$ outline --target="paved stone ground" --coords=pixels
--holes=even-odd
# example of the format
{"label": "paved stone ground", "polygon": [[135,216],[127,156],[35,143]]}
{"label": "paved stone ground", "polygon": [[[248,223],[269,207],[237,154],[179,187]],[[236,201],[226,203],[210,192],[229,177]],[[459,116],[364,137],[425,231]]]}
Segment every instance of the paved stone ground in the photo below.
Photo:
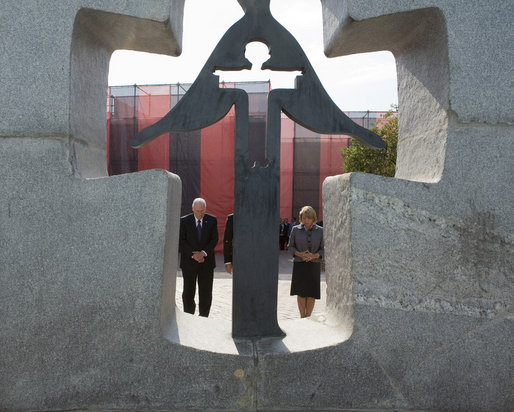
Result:
{"label": "paved stone ground", "polygon": [[[224,271],[223,256],[218,254],[216,257],[216,267],[214,275],[213,294],[213,300],[209,317],[217,319],[223,319],[231,321],[232,293],[232,277]],[[300,318],[297,306],[296,296],[290,296],[290,284],[293,264],[291,260],[291,255],[286,251],[280,251],[279,262],[278,308],[278,320],[293,319],[298,319]],[[321,278],[321,299],[316,301],[313,313],[314,316],[323,314],[325,310],[326,294],[326,288],[325,275],[322,271]],[[183,285],[182,272],[179,270],[177,274],[176,297],[176,305],[182,311],[182,299],[181,297]],[[195,299],[198,304],[198,293]]]}

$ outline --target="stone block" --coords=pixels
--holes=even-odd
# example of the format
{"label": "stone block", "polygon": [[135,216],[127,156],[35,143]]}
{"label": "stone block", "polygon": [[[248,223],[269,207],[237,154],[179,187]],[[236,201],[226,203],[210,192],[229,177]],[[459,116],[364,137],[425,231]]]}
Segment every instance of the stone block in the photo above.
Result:
{"label": "stone block", "polygon": [[[509,51],[512,37],[505,34],[504,28],[508,27],[514,8],[512,2],[505,0],[498,1],[493,4],[484,0],[476,1],[471,4],[462,0],[447,2],[443,0],[422,0],[414,3],[408,0],[372,1],[364,3],[353,0],[322,0],[323,10],[325,52],[329,57],[381,50],[391,50],[396,57],[406,48],[410,48],[419,38],[419,34],[426,28],[433,29],[423,20],[430,19],[430,13],[442,13],[448,46],[448,57],[451,64],[448,68],[449,76],[449,99],[452,109],[464,123],[485,121],[494,124],[512,120],[513,115],[509,105],[511,90],[506,86],[510,81],[511,74],[509,70],[511,57]],[[418,45],[430,49],[430,44],[423,42]],[[431,66],[437,66],[442,62],[434,61]],[[491,52],[496,57],[490,60]]]}
{"label": "stone block", "polygon": [[[511,5],[500,1],[491,9],[483,1],[470,5],[430,1],[418,3],[415,8],[403,1],[358,3],[323,0],[326,50],[331,56],[383,49],[390,49],[397,59],[400,131],[395,179],[356,173],[327,178],[323,186],[324,217],[326,242],[327,292],[327,305],[338,318],[346,317],[353,330],[351,340],[362,343],[362,349],[378,362],[401,401],[394,406],[409,409],[465,410],[507,410],[512,402],[512,362],[509,345],[514,336],[512,313],[514,264],[513,175],[514,170],[512,116],[498,98],[505,100],[506,52],[495,61],[485,47],[482,21],[497,20],[492,39],[501,37]],[[338,292],[349,288],[345,299],[338,299]],[[480,73],[499,73],[494,80]],[[471,34],[469,27],[481,27]]]}
{"label": "stone block", "polygon": [[121,48],[173,55],[181,54],[182,24],[184,0],[150,0],[143,5],[138,1],[126,1],[74,0],[63,3],[29,1],[20,3],[13,0],[5,0],[0,5],[0,11],[3,21],[0,31],[0,40],[4,51],[0,57],[0,75],[2,79],[0,136],[27,136],[41,138],[52,135],[70,139],[70,145],[81,146],[76,152],[78,164],[85,166],[81,171],[75,163],[76,172],[86,177],[106,176],[105,167],[92,169],[90,159],[95,165],[101,164],[104,158],[106,135],[105,128],[108,70],[110,57],[113,51]]}

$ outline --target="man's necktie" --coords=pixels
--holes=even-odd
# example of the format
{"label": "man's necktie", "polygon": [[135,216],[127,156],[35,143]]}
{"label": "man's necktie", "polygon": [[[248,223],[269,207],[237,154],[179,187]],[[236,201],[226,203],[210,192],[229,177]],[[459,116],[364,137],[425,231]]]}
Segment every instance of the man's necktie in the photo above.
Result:
{"label": "man's necktie", "polygon": [[197,222],[197,230],[198,240],[200,240],[201,239],[202,231],[201,221],[199,219]]}

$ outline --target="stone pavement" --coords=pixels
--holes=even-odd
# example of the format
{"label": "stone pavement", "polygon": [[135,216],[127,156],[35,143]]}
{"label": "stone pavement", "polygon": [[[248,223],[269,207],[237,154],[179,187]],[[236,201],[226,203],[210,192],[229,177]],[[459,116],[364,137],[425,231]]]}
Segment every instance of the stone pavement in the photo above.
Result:
{"label": "stone pavement", "polygon": [[[216,257],[216,266],[214,275],[213,294],[213,300],[209,317],[216,319],[222,319],[231,321],[232,295],[232,277],[224,271],[223,255],[219,253]],[[293,264],[291,260],[291,255],[286,251],[280,251],[279,260],[278,310],[277,320],[296,319],[300,318],[297,307],[296,296],[290,296],[290,284]],[[326,295],[326,285],[324,272],[321,273],[321,299],[316,301],[312,317],[313,316],[323,315],[325,309]],[[183,280],[180,268],[177,274],[176,291],[176,305],[182,311],[182,296]],[[195,299],[198,304],[198,292]]]}

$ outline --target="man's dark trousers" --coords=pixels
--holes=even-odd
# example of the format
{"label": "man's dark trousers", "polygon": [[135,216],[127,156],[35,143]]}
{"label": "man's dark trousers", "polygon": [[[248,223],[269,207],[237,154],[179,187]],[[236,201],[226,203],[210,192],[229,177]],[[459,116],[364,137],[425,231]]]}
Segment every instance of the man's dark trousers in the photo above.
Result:
{"label": "man's dark trousers", "polygon": [[197,266],[193,269],[182,270],[183,278],[183,291],[182,296],[184,312],[194,314],[196,306],[195,302],[196,282],[198,282],[199,296],[199,312],[200,316],[208,317],[212,301],[213,275],[213,269],[209,268],[205,263],[195,263],[191,266]]}

